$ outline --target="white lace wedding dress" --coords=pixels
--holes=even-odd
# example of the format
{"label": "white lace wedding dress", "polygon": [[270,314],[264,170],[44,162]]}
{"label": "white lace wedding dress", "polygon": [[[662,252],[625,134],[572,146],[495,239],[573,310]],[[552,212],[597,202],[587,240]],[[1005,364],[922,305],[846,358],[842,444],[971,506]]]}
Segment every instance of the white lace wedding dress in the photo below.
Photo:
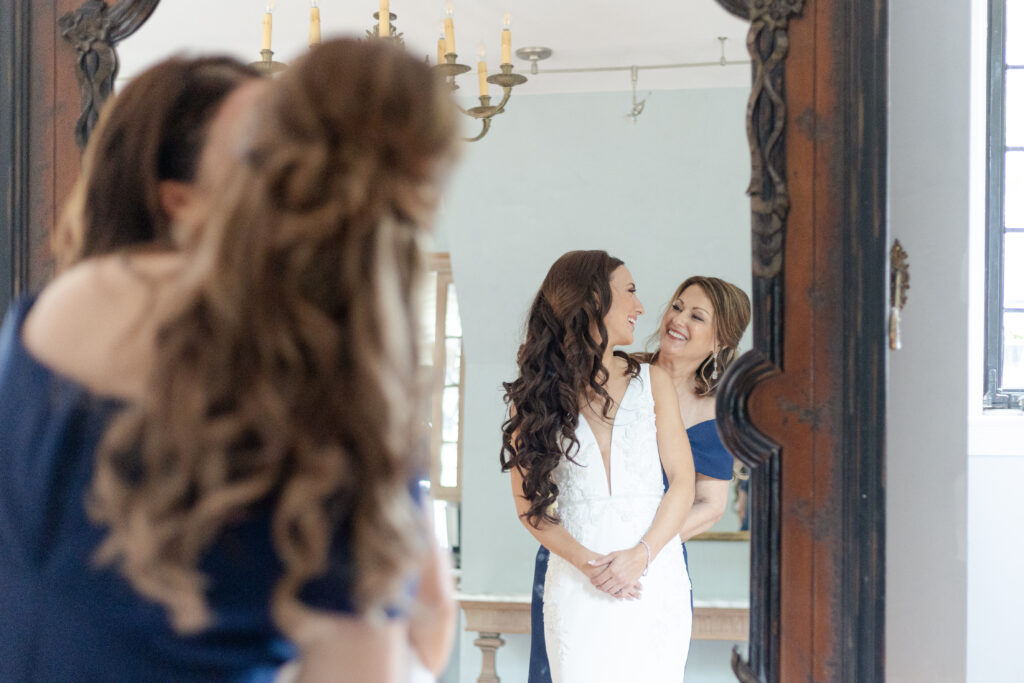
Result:
{"label": "white lace wedding dress", "polygon": [[[593,587],[585,575],[558,555],[551,555],[546,576],[543,608],[546,645],[553,683],[682,682],[691,633],[690,585],[679,541],[671,541],[652,560],[647,575],[641,578],[643,596],[636,601],[619,600]],[[657,441],[648,364],[643,364],[639,376],[630,382],[613,422],[610,458],[610,493],[600,448],[586,420],[581,415],[576,432],[581,447],[574,457],[578,465],[563,458],[552,475],[559,489],[557,509],[565,528],[584,546],[600,554],[634,547],[650,527],[664,493]]]}

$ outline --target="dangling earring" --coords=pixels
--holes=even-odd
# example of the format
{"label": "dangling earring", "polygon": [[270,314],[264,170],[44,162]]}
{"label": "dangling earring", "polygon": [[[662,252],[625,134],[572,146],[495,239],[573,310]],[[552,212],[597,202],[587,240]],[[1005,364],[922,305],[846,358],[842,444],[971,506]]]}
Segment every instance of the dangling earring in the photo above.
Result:
{"label": "dangling earring", "polygon": [[713,355],[713,372],[711,378],[713,381],[718,379],[719,375],[718,370],[718,357],[720,351],[716,350]]}

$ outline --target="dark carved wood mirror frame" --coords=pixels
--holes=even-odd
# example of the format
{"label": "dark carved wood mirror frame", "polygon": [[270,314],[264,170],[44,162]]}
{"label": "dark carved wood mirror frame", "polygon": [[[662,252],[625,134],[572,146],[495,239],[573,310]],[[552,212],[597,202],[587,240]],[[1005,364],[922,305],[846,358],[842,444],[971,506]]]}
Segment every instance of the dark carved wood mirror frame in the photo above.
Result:
{"label": "dark carved wood mirror frame", "polygon": [[[740,680],[766,683],[812,681],[874,682],[884,679],[884,471],[886,250],[885,245],[887,0],[715,0],[728,11],[751,22],[747,43],[753,65],[753,85],[747,113],[752,162],[751,184],[754,347],[727,371],[718,399],[718,427],[727,446],[752,469],[751,625],[748,653],[734,653],[733,668]],[[41,286],[49,276],[46,237],[78,168],[77,142],[83,142],[116,75],[116,45],[148,19],[159,0],[121,0],[109,6],[98,0],[11,0],[0,5],[0,236],[0,311],[14,295]]]}

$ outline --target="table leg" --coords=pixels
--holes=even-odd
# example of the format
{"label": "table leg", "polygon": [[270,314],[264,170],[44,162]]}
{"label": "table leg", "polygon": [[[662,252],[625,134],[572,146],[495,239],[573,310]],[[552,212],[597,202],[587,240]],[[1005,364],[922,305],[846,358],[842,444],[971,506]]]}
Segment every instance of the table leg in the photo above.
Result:
{"label": "table leg", "polygon": [[479,637],[474,641],[474,645],[478,647],[482,653],[482,666],[481,673],[477,680],[477,683],[500,683],[500,679],[497,674],[496,669],[496,655],[498,648],[505,644],[499,633],[489,633],[481,632]]}

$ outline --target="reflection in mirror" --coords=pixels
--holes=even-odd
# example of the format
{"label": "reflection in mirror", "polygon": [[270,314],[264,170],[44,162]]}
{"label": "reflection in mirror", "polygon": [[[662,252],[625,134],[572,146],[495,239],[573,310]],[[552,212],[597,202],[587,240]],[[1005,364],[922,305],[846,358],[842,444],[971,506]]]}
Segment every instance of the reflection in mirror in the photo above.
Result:
{"label": "reflection in mirror", "polygon": [[[537,544],[516,519],[508,479],[499,469],[500,426],[505,416],[501,383],[516,377],[515,359],[528,306],[550,264],[568,249],[603,249],[624,260],[635,278],[647,312],[638,323],[635,350],[642,350],[676,286],[692,274],[718,276],[750,292],[749,156],[744,118],[751,77],[744,46],[746,25],[709,0],[690,4],[655,0],[638,9],[626,3],[609,3],[598,11],[583,0],[516,2],[513,8],[491,0],[455,3],[455,25],[462,53],[472,59],[481,41],[491,56],[499,56],[502,16],[512,10],[512,47],[549,46],[554,53],[531,75],[529,64],[515,59],[515,70],[528,76],[482,141],[466,145],[443,204],[431,250],[450,258],[435,260],[425,316],[430,322],[423,371],[434,390],[428,412],[433,428],[431,487],[438,502],[436,518],[438,534],[459,550],[462,593],[509,598],[510,604],[528,604]],[[160,3],[149,22],[120,47],[122,81],[161,58],[177,52],[227,52],[248,62],[260,58],[262,3],[179,1]],[[732,482],[725,516],[704,537],[686,544],[697,615],[747,606],[749,553],[743,536],[719,534],[743,530],[743,482]],[[434,62],[443,5],[392,1],[390,8],[407,47]],[[731,681],[730,650],[745,638],[745,625],[716,638],[692,641],[686,681]],[[306,50],[310,15],[304,3],[278,3],[273,18],[273,59],[291,63]],[[378,2],[319,2],[323,37],[367,30]],[[497,663],[503,681],[525,681],[530,637],[514,630],[503,633]],[[466,632],[444,681],[474,681],[482,668],[476,633]],[[458,95],[464,107],[476,105],[476,73],[460,77]],[[642,68],[682,64],[712,64],[698,67]],[[479,132],[467,119],[466,136]],[[588,71],[595,67],[617,67],[612,71]],[[749,349],[749,332],[739,350]]]}

